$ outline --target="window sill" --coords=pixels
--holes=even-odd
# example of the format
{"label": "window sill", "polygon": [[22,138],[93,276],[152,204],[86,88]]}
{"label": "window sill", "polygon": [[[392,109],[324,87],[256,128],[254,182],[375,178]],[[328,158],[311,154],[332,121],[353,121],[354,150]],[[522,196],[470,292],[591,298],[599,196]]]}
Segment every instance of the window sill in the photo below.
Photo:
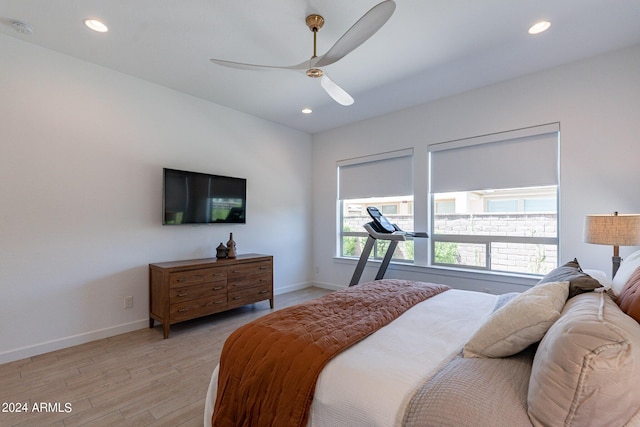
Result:
{"label": "window sill", "polygon": [[[387,271],[387,277],[392,272],[402,272],[439,277],[444,279],[441,283],[455,283],[456,279],[477,282],[479,291],[489,292],[493,288],[500,288],[504,286],[514,286],[523,291],[537,283],[543,277],[538,275],[532,275],[481,270],[471,270],[440,266],[424,266],[413,264],[394,262],[390,262]],[[354,269],[358,262],[358,259],[354,258],[334,257],[334,261],[339,264],[352,265]],[[370,260],[366,263],[368,267],[378,269],[381,263],[381,260]]]}

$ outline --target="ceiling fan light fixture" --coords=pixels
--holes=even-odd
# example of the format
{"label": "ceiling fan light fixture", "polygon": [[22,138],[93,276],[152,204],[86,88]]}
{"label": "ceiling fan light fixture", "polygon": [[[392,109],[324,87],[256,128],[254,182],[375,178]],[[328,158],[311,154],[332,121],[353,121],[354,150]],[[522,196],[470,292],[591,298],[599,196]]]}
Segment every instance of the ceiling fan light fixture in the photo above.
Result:
{"label": "ceiling fan light fixture", "polygon": [[529,28],[528,33],[532,35],[539,34],[545,31],[550,28],[551,24],[550,22],[546,21],[541,21],[536,23]]}
{"label": "ceiling fan light fixture", "polygon": [[310,108],[303,108],[301,111],[301,113],[306,114],[307,114],[307,115],[312,113],[314,111]]}

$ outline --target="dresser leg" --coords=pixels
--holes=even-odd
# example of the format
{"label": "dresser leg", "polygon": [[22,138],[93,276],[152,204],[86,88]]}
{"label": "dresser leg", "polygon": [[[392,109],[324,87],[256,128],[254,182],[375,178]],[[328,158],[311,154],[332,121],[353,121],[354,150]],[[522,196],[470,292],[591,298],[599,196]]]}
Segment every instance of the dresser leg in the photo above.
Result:
{"label": "dresser leg", "polygon": [[270,304],[270,308],[273,309],[274,307],[274,298],[270,298],[269,300]]}
{"label": "dresser leg", "polygon": [[153,328],[154,326],[154,318],[151,318],[150,316],[149,321],[149,328]]}
{"label": "dresser leg", "polygon": [[170,326],[168,322],[164,322],[166,323],[163,323],[163,335],[164,339],[167,339],[169,336],[169,330]]}

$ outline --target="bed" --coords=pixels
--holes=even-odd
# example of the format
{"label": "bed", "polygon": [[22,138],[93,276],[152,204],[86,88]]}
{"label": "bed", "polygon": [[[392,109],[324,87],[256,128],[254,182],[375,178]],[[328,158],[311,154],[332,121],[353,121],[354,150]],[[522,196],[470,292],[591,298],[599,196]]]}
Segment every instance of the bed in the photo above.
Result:
{"label": "bed", "polygon": [[[249,365],[249,359],[263,362],[265,349],[250,349],[255,332],[239,331],[241,336],[252,335],[239,345],[242,352],[225,358],[226,344],[220,363],[213,371],[205,403],[204,425],[210,426],[215,412],[215,425],[282,425],[282,418],[290,425],[313,426],[506,426],[580,426],[585,425],[640,426],[640,324],[626,312],[640,311],[640,268],[639,254],[624,261],[613,284],[596,271],[586,275],[575,260],[549,273],[539,284],[520,294],[494,295],[414,282],[385,279],[356,286],[363,292],[379,293],[381,287],[437,287],[437,292],[411,304],[403,311],[329,356],[315,377],[306,403],[291,410],[295,417],[262,401],[281,393],[305,389],[290,382],[300,370],[295,366],[308,360],[302,349],[293,352],[298,361],[291,361],[280,355],[261,375]],[[251,398],[231,394],[223,379],[236,378],[238,384],[271,375],[288,381],[260,386]],[[242,406],[252,401],[254,413],[280,412],[281,420],[251,418],[250,411]],[[235,414],[230,418],[221,418],[226,406],[220,404],[228,394],[227,406]],[[295,399],[283,393],[278,400],[287,404]],[[279,347],[266,339],[269,348]],[[351,288],[329,295],[351,292]],[[232,335],[229,341],[242,342]],[[312,372],[315,362],[308,362]],[[246,353],[255,355],[244,360]]]}

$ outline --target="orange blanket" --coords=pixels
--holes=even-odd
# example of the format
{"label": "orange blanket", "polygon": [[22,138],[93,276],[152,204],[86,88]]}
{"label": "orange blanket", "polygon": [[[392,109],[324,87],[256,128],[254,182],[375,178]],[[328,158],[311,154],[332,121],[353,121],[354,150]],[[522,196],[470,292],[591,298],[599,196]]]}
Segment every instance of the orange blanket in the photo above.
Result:
{"label": "orange blanket", "polygon": [[400,280],[384,279],[331,293],[319,299],[271,313],[236,330],[226,341],[221,355],[217,394],[211,426],[237,427],[242,426],[305,426],[317,379],[322,369],[335,355],[389,323],[416,304],[448,289],[448,286]]}

